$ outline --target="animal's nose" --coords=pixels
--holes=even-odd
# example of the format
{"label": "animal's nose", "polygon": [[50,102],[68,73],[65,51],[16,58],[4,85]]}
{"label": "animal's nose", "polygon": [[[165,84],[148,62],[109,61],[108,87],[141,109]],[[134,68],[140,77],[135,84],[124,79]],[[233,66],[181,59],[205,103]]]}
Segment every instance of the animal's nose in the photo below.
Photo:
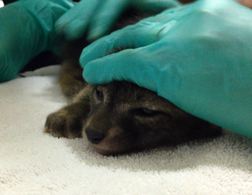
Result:
{"label": "animal's nose", "polygon": [[100,131],[99,131],[89,128],[86,129],[86,134],[88,139],[91,143],[96,144],[100,143],[105,137],[105,133],[104,133]]}

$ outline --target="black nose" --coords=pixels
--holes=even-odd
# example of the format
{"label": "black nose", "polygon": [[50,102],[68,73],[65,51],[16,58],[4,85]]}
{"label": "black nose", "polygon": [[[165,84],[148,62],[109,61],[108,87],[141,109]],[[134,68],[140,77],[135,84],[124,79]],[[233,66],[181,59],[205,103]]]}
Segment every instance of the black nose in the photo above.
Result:
{"label": "black nose", "polygon": [[104,133],[100,131],[99,131],[89,128],[86,129],[86,134],[89,141],[94,144],[97,144],[102,141],[105,137],[105,133]]}

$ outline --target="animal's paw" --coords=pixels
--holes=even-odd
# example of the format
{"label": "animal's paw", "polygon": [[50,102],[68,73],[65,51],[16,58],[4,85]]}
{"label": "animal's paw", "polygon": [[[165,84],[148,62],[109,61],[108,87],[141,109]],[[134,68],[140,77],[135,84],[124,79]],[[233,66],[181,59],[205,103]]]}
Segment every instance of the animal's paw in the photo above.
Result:
{"label": "animal's paw", "polygon": [[67,110],[63,109],[62,109],[57,112],[51,114],[47,117],[45,125],[45,132],[48,133],[49,133],[55,137],[61,137],[72,138],[81,137],[82,122],[80,118],[80,117],[77,116],[68,112]]}

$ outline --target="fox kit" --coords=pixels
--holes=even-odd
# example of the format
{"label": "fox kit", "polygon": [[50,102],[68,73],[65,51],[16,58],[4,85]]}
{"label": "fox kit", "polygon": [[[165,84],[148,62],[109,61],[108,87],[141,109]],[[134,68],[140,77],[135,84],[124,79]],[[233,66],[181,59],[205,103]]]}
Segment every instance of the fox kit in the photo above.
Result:
{"label": "fox kit", "polygon": [[[90,144],[98,153],[106,155],[115,155],[123,153],[133,152],[156,147],[163,145],[173,145],[196,139],[211,138],[221,135],[221,129],[187,113],[186,113],[153,92],[140,87],[135,84],[124,81],[117,81],[104,85],[92,86],[86,83],[82,77],[82,70],[78,62],[81,50],[85,45],[83,40],[77,40],[67,44],[62,67],[59,78],[60,85],[65,96],[69,98],[70,103],[58,111],[49,115],[46,121],[45,128],[45,132],[49,133],[57,137],[63,137],[72,138],[86,136]],[[126,19],[126,24],[130,23]]]}

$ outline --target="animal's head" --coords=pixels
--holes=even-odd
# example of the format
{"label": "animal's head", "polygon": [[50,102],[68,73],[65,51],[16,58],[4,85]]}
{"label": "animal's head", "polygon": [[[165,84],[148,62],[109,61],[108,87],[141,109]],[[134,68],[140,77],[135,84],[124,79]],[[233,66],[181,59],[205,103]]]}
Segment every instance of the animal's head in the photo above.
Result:
{"label": "animal's head", "polygon": [[107,155],[131,152],[156,147],[162,145],[172,145],[194,139],[205,137],[211,137],[215,136],[219,133],[219,129],[208,123],[192,116],[180,110],[173,105],[149,90],[144,89],[127,82],[113,82],[113,83],[106,85],[94,87],[90,98],[91,110],[83,130],[83,136],[87,136],[88,140],[98,153]]}

